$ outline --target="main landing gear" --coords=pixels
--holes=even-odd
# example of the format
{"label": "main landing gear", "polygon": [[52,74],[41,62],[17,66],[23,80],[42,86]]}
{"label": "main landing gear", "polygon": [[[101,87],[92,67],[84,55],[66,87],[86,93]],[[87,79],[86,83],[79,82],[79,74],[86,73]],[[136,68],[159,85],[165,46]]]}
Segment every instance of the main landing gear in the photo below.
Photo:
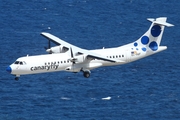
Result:
{"label": "main landing gear", "polygon": [[15,80],[18,81],[19,79],[19,77],[15,77]]}
{"label": "main landing gear", "polygon": [[82,70],[83,74],[83,75],[85,78],[89,78],[90,77],[90,73],[92,73],[88,70]]}

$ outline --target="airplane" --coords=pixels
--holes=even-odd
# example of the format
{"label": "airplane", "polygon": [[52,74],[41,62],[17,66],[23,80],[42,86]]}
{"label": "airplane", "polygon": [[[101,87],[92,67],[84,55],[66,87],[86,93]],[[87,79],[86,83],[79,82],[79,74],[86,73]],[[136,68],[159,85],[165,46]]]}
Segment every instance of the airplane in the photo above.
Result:
{"label": "airplane", "polygon": [[[99,67],[120,65],[132,62],[143,58],[157,53],[166,50],[168,46],[160,46],[161,41],[165,26],[166,27],[171,27],[175,25],[166,22],[167,17],[160,17],[155,19],[153,18],[146,19],[151,22],[152,22],[148,30],[137,40],[131,43],[122,46],[110,48],[104,48],[100,49],[90,50],[83,49],[64,41],[57,37],[49,33],[43,32],[40,34],[49,40],[49,47],[45,51],[51,54],[31,56],[20,57],[16,61],[6,68],[6,71],[15,76],[15,80],[19,79],[20,75],[43,73],[59,71],[66,71],[75,73],[79,72],[83,72],[83,76],[86,78],[89,78],[92,70]],[[54,43],[58,46],[50,47],[50,42]]]}

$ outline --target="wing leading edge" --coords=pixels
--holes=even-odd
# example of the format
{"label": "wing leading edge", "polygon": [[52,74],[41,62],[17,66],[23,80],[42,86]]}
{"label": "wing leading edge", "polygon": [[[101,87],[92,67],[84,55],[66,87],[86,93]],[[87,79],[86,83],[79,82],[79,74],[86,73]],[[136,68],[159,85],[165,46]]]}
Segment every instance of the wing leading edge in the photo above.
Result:
{"label": "wing leading edge", "polygon": [[40,34],[49,40],[57,45],[62,45],[68,47],[68,46],[72,46],[72,45],[68,43],[53,35],[49,33],[43,32]]}

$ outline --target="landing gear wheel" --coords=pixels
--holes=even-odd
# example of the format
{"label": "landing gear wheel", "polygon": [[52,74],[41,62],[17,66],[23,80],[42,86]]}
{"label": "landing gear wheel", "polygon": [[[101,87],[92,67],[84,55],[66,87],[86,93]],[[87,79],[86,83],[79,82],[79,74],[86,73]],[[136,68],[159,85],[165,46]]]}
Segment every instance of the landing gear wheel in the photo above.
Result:
{"label": "landing gear wheel", "polygon": [[19,79],[19,77],[15,77],[15,80],[18,81]]}
{"label": "landing gear wheel", "polygon": [[88,71],[84,71],[83,75],[85,76],[83,77],[89,78],[90,76],[90,72]]}

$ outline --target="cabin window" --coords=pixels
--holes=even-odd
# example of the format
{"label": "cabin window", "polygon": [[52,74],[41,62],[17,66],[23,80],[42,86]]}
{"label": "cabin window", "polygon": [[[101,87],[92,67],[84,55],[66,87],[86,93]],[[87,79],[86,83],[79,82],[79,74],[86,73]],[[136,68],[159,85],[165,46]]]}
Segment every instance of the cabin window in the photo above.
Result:
{"label": "cabin window", "polygon": [[121,55],[119,55],[119,58],[121,58]]}
{"label": "cabin window", "polygon": [[121,56],[124,57],[124,55]]}
{"label": "cabin window", "polygon": [[18,64],[23,65],[23,63],[26,64],[26,62],[22,61],[16,61],[13,63],[17,65]]}

